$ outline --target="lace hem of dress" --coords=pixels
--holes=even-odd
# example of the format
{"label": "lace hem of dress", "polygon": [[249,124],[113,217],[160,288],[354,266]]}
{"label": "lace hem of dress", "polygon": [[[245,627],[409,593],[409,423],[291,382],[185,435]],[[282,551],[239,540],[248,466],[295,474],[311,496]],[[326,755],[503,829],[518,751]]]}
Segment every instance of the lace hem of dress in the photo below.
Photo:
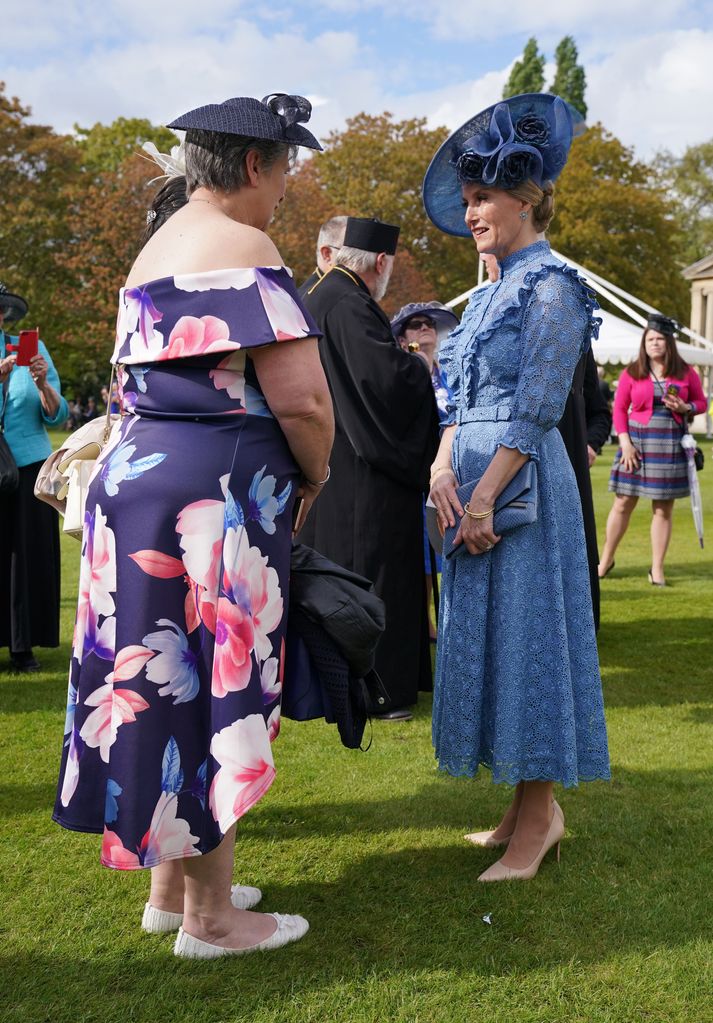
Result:
{"label": "lace hem of dress", "polygon": [[440,759],[436,756],[439,770],[453,777],[464,777],[473,778],[478,775],[480,766],[486,768],[491,772],[493,784],[504,784],[514,787],[521,781],[551,781],[566,788],[576,788],[579,783],[598,781],[611,781],[611,771],[592,765],[578,765],[575,770],[572,766],[569,771],[563,770],[563,765],[543,764],[522,769],[518,769],[511,765],[493,764],[484,758],[476,759],[467,758],[458,760]]}

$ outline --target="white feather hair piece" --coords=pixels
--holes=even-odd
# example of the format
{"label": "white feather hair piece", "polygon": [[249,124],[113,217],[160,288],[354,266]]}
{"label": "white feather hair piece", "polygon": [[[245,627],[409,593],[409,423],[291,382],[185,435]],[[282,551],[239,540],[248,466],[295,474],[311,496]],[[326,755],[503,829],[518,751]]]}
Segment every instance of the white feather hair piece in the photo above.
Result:
{"label": "white feather hair piece", "polygon": [[150,159],[160,167],[163,173],[152,179],[150,183],[164,179],[168,179],[184,175],[186,171],[185,164],[185,153],[183,142],[171,148],[170,153],[161,153],[153,141],[147,141],[142,144],[142,148],[147,155],[144,159]]}

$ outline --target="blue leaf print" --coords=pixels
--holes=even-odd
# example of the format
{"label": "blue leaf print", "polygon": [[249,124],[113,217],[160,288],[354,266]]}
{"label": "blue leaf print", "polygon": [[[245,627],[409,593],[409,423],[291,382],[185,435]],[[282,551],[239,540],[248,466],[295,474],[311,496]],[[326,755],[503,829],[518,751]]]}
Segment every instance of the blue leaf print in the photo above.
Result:
{"label": "blue leaf print", "polygon": [[225,502],[224,525],[226,530],[232,528],[236,530],[240,527],[244,525],[245,519],[242,507],[235,499],[229,489],[225,489]]}
{"label": "blue leaf print", "polygon": [[205,801],[207,785],[207,759],[205,759],[198,769],[193,783],[190,789],[190,793],[200,801],[202,809],[205,810]]}
{"label": "blue leaf print", "polygon": [[100,476],[108,496],[115,496],[118,492],[119,485],[122,481],[136,478],[149,469],[161,463],[167,456],[161,453],[155,453],[140,459],[133,464],[130,460],[136,450],[135,445],[125,441],[118,445],[111,453],[108,459],[103,463]]}
{"label": "blue leaf print", "polygon": [[133,480],[145,472],[159,464],[168,456],[164,453],[159,453],[155,453],[140,459],[135,462],[131,463],[129,471],[123,479],[129,480]]}
{"label": "blue leaf print", "polygon": [[285,508],[292,491],[292,483],[288,481],[288,483],[281,493],[277,497],[277,506],[278,504],[276,515],[281,514]]}
{"label": "blue leaf print", "polygon": [[117,797],[121,795],[123,790],[113,779],[108,779],[107,783],[105,803],[105,824],[111,824],[118,818],[118,806]]}
{"label": "blue leaf print", "polygon": [[137,386],[139,392],[146,393],[147,387],[145,380],[145,375],[150,371],[150,367],[134,365],[129,365],[127,368],[135,378]]}
{"label": "blue leaf print", "polygon": [[68,746],[74,725],[74,720],[78,697],[77,690],[70,681],[68,687],[65,724],[64,729],[64,735],[67,736],[64,746]]}
{"label": "blue leaf print", "polygon": [[178,793],[181,789],[183,785],[183,773],[181,769],[180,753],[175,738],[171,736],[166,746],[163,757],[162,764],[162,776],[161,787],[162,791],[168,794]]}

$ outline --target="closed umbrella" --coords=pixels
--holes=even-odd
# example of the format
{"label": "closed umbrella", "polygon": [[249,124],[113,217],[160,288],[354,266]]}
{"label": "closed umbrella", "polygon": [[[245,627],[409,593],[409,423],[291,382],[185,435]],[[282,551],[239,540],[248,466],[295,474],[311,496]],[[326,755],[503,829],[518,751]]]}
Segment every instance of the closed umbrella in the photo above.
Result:
{"label": "closed umbrella", "polygon": [[701,495],[694,458],[696,446],[694,438],[687,432],[680,440],[685,454],[693,518],[701,549],[704,547],[703,525],[703,516]]}

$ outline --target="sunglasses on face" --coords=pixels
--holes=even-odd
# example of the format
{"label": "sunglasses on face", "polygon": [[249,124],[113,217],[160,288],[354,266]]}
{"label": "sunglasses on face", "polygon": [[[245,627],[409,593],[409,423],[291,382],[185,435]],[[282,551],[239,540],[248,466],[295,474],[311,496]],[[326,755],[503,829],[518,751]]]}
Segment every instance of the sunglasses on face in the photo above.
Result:
{"label": "sunglasses on face", "polygon": [[405,327],[408,330],[418,330],[424,327],[431,328],[435,328],[435,322],[429,318],[423,317],[425,318],[416,318],[409,320]]}

